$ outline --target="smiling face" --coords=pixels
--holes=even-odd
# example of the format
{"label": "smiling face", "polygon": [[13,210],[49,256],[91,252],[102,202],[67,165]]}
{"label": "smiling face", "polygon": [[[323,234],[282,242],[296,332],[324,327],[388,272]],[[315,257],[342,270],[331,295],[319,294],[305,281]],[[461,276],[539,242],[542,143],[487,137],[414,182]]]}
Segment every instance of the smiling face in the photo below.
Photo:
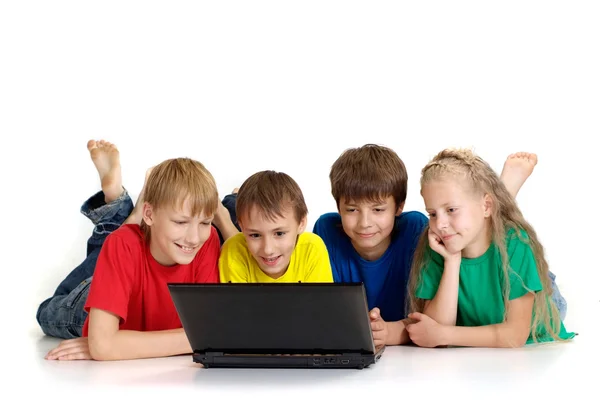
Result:
{"label": "smiling face", "polygon": [[441,240],[450,253],[462,252],[462,257],[473,258],[483,255],[491,243],[489,218],[490,210],[489,196],[474,192],[463,179],[444,178],[430,181],[422,186],[421,192],[430,220],[429,224],[430,228]]}
{"label": "smiling face", "polygon": [[177,264],[190,264],[210,235],[213,215],[206,216],[202,213],[198,215],[192,215],[190,202],[185,200],[181,209],[170,207],[154,208],[146,202],[144,206],[143,213],[144,222],[150,227],[150,252],[157,262],[166,266],[171,266]]}
{"label": "smiling face", "polygon": [[377,202],[359,201],[349,201],[344,198],[340,198],[340,205],[339,210],[341,217],[344,231],[349,237],[354,248],[364,259],[371,260],[376,260],[384,254],[391,242],[391,234],[395,225],[395,217],[401,213],[402,207],[396,208],[395,201],[393,196],[389,196]]}
{"label": "smiling face", "polygon": [[238,218],[239,225],[244,235],[250,252],[258,264],[260,269],[269,277],[276,279],[284,275],[288,268],[292,254],[295,248],[298,236],[305,229],[307,220],[305,216],[299,222],[292,207],[282,208],[281,216],[275,215],[273,219],[267,218],[263,212],[254,206],[246,213]]}

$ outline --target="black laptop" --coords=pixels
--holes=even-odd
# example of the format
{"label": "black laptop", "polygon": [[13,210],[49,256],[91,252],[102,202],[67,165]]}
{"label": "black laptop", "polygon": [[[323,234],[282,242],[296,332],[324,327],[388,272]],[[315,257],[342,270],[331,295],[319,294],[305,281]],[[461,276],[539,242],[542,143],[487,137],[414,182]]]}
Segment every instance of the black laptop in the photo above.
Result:
{"label": "black laptop", "polygon": [[363,284],[319,283],[273,283],[265,284],[243,283],[183,284],[174,283],[168,286],[183,327],[193,350],[193,360],[207,368],[222,367],[235,368],[365,368],[377,362],[385,348],[375,348],[371,331],[365,292]]}

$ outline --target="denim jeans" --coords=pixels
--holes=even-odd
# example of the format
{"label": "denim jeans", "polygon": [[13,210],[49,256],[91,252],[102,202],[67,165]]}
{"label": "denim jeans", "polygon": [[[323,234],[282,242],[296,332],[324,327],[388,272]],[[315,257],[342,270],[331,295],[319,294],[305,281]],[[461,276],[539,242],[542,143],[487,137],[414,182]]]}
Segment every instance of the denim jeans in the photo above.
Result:
{"label": "denim jeans", "polygon": [[567,311],[567,302],[561,294],[555,282],[556,275],[549,271],[549,275],[551,282],[553,294],[552,292],[552,299],[556,305],[558,309],[560,316],[561,320],[565,319]]}
{"label": "denim jeans", "polygon": [[[223,197],[222,203],[227,210],[229,211],[230,217],[233,223],[240,232],[241,230],[238,224],[236,212],[236,208],[237,194],[230,194]],[[223,238],[221,234],[217,229],[219,235],[220,243],[223,244],[224,242]]]}
{"label": "denim jeans", "polygon": [[107,236],[121,226],[133,210],[134,205],[127,191],[126,189],[120,197],[106,205],[104,198],[104,192],[99,192],[89,198],[81,207],[80,211],[93,222],[94,226],[93,232],[87,242],[87,255],[84,261],[74,269],[69,274],[59,285],[53,295],[40,304],[37,313],[36,318],[42,330],[46,335],[66,339],[80,337],[87,314],[84,309],[97,260],[101,248]]}

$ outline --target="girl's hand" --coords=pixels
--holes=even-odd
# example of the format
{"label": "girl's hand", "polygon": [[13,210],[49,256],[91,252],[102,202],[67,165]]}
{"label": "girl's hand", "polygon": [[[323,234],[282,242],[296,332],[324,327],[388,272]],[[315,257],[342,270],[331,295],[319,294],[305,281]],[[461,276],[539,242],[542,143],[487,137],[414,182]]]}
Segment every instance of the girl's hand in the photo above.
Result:
{"label": "girl's hand", "polygon": [[461,253],[460,251],[455,253],[451,253],[446,247],[443,242],[441,238],[429,228],[428,233],[429,244],[432,250],[433,250],[442,256],[446,260],[454,259],[458,258],[460,261]]}
{"label": "girl's hand", "polygon": [[409,318],[416,322],[407,325],[406,329],[412,342],[421,347],[435,347],[445,345],[445,327],[434,320],[425,314],[415,312],[408,315]]}

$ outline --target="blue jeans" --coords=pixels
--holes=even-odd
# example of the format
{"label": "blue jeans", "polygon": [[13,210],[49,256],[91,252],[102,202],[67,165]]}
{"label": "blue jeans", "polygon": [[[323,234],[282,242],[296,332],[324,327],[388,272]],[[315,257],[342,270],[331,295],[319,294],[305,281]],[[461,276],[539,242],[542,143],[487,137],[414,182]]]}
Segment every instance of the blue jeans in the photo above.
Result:
{"label": "blue jeans", "polygon": [[[227,210],[229,211],[230,217],[233,223],[240,232],[241,230],[238,224],[236,212],[236,208],[237,194],[230,194],[223,197],[222,203]],[[224,240],[219,230],[217,229],[219,235],[220,243],[223,244]]]}
{"label": "blue jeans", "polygon": [[555,282],[556,276],[549,270],[549,275],[551,282],[553,294],[552,292],[552,299],[556,305],[558,309],[560,316],[561,320],[565,319],[567,311],[567,302],[561,294]]}
{"label": "blue jeans", "polygon": [[81,207],[80,211],[94,223],[94,228],[92,234],[87,242],[87,255],[84,261],[78,266],[61,282],[52,296],[40,304],[37,313],[36,318],[43,332],[50,336],[67,339],[81,337],[83,327],[87,314],[84,309],[97,260],[101,248],[107,236],[121,226],[135,207],[128,193],[125,189],[121,196],[107,205],[104,200],[104,192],[99,192],[89,198]]}

